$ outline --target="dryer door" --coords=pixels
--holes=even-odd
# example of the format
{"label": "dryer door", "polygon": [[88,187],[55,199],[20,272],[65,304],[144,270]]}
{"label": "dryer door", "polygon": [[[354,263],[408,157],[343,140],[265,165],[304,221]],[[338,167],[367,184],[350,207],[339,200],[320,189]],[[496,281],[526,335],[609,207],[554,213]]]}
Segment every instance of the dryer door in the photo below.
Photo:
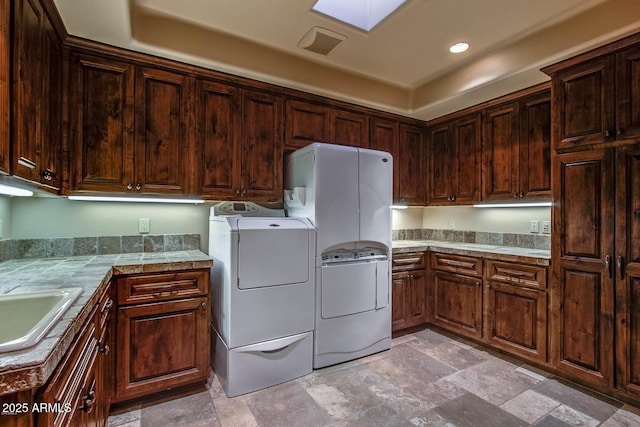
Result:
{"label": "dryer door", "polygon": [[238,250],[238,288],[243,289],[249,289],[307,282],[309,278],[310,236],[310,231],[303,221],[293,218],[243,218],[238,220],[239,239]]}

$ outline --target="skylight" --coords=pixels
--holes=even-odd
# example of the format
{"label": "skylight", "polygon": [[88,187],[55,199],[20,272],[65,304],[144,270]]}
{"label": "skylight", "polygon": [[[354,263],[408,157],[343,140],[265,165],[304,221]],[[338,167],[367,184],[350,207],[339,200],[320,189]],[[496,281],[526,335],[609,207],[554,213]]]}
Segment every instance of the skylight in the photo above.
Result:
{"label": "skylight", "polygon": [[336,19],[366,31],[370,31],[372,29],[404,3],[407,0],[351,0],[347,1],[343,0],[318,0],[312,9]]}

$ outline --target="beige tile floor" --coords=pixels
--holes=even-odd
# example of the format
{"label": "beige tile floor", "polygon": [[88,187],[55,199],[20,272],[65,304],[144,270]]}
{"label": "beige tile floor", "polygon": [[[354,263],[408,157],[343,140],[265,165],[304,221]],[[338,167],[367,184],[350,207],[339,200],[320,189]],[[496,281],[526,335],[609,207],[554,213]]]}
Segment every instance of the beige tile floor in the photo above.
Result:
{"label": "beige tile floor", "polygon": [[297,380],[234,398],[227,398],[213,374],[208,390],[185,397],[150,406],[140,405],[126,412],[113,415],[108,420],[109,427],[214,426],[308,427],[323,426],[474,426],[573,426],[640,427],[640,409],[567,383],[515,360],[491,354],[473,344],[426,329],[394,340],[391,350],[354,361],[318,370]]}

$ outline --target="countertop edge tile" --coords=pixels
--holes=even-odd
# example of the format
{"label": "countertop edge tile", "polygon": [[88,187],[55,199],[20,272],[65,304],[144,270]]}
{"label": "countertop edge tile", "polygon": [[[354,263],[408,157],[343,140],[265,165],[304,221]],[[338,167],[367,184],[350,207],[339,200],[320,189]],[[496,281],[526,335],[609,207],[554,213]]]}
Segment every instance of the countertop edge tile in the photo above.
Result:
{"label": "countertop edge tile", "polygon": [[[21,391],[38,388],[46,384],[52,374],[67,352],[80,329],[88,318],[99,297],[113,277],[117,275],[210,268],[213,261],[208,255],[198,250],[188,250],[175,252],[154,253],[152,257],[145,257],[145,253],[137,254],[82,256],[57,258],[55,263],[46,258],[29,260],[26,267],[19,263],[17,268],[24,272],[26,268],[34,269],[33,278],[28,275],[21,276],[16,287],[11,289],[11,293],[20,292],[21,288],[31,290],[39,287],[43,288],[81,286],[85,288],[84,292],[91,292],[90,298],[81,298],[68,309],[83,305],[75,316],[63,316],[45,337],[36,346],[12,352],[0,353],[0,396]],[[82,275],[80,281],[77,273],[87,267],[91,267],[91,274]],[[38,273],[44,277],[37,277]]]}
{"label": "countertop edge tile", "polygon": [[423,252],[427,251],[481,257],[485,259],[490,259],[513,262],[520,262],[545,266],[550,266],[550,251],[545,250],[506,246],[453,242],[430,240],[396,240],[392,242],[392,253]]}

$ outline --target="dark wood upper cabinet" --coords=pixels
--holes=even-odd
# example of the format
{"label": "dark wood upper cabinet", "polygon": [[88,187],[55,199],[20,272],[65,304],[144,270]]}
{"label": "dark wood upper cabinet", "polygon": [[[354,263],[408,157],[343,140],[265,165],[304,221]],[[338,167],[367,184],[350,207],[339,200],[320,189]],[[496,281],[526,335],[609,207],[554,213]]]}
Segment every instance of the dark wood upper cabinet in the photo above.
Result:
{"label": "dark wood upper cabinet", "polygon": [[208,198],[247,200],[274,202],[282,200],[282,167],[284,146],[282,128],[284,104],[281,98],[270,94],[257,91],[251,91],[199,78],[196,85],[196,135],[195,166],[197,177],[196,192]]}
{"label": "dark wood upper cabinet", "polygon": [[286,100],[286,126],[285,147],[289,150],[294,150],[305,146],[313,142],[328,142],[330,138],[330,120],[329,116],[330,110],[328,107],[297,100]]}
{"label": "dark wood upper cabinet", "polygon": [[12,149],[11,172],[15,175],[33,182],[43,184],[56,192],[60,187],[61,180],[60,161],[61,142],[62,70],[62,43],[44,9],[37,0],[21,0],[13,3],[13,50],[14,54],[13,61]]}
{"label": "dark wood upper cabinet", "polygon": [[240,187],[240,170],[238,150],[240,145],[240,107],[239,90],[232,86],[200,79],[196,82],[196,151],[197,190],[201,195],[231,199],[237,196],[234,191]]}
{"label": "dark wood upper cabinet", "polygon": [[551,195],[551,95],[549,90],[529,96],[520,101],[519,165],[518,169],[519,175],[519,191],[525,199],[543,198],[549,199]]}
{"label": "dark wood upper cabinet", "polygon": [[472,203],[479,200],[480,178],[480,166],[479,161],[481,141],[481,122],[479,113],[475,113],[430,128],[428,163],[429,177],[427,204],[432,205],[446,205]]}
{"label": "dark wood upper cabinet", "polygon": [[10,88],[11,60],[10,56],[11,48],[10,28],[11,26],[11,1],[0,1],[0,173],[10,173],[10,111],[11,107],[10,100]]}
{"label": "dark wood upper cabinet", "polygon": [[602,55],[580,62],[568,64],[562,63],[542,69],[553,77],[554,104],[554,149],[563,150],[594,144],[605,143],[621,140],[636,138],[640,135],[640,81],[640,46],[633,46],[613,51],[604,46]]}
{"label": "dark wood upper cabinet", "polygon": [[365,114],[346,111],[335,109],[331,109],[330,118],[330,127],[331,133],[330,138],[330,142],[336,144],[365,148],[369,148],[369,118]]}
{"label": "dark wood upper cabinet", "polygon": [[70,129],[71,151],[71,191],[102,191],[121,192],[126,191],[128,184],[134,184],[134,66],[128,63],[86,55],[71,55]]}
{"label": "dark wood upper cabinet", "polygon": [[551,195],[551,107],[550,90],[545,90],[502,104],[487,109],[484,114],[484,136],[482,146],[483,159],[482,168],[482,200],[492,200],[549,199]]}
{"label": "dark wood upper cabinet", "polygon": [[242,131],[240,152],[241,170],[241,196],[252,200],[281,201],[283,197],[282,191],[283,181],[283,133],[281,127],[283,121],[284,103],[282,98],[270,94],[254,91],[244,91],[242,99]]}
{"label": "dark wood upper cabinet", "polygon": [[396,201],[408,205],[424,205],[426,200],[426,146],[424,138],[424,129],[420,127],[404,124],[400,124],[400,136],[397,161],[398,163],[398,192]]}
{"label": "dark wood upper cabinet", "polygon": [[399,171],[401,167],[398,155],[399,145],[399,122],[373,116],[369,121],[370,125],[369,148],[390,153],[393,157],[393,190],[394,200],[397,200],[399,192]]}
{"label": "dark wood upper cabinet", "polygon": [[187,109],[190,104],[190,80],[186,75],[152,68],[138,67],[136,71],[134,159],[135,180],[132,184],[137,192],[148,193],[188,194],[189,149],[186,126],[188,113]]}

